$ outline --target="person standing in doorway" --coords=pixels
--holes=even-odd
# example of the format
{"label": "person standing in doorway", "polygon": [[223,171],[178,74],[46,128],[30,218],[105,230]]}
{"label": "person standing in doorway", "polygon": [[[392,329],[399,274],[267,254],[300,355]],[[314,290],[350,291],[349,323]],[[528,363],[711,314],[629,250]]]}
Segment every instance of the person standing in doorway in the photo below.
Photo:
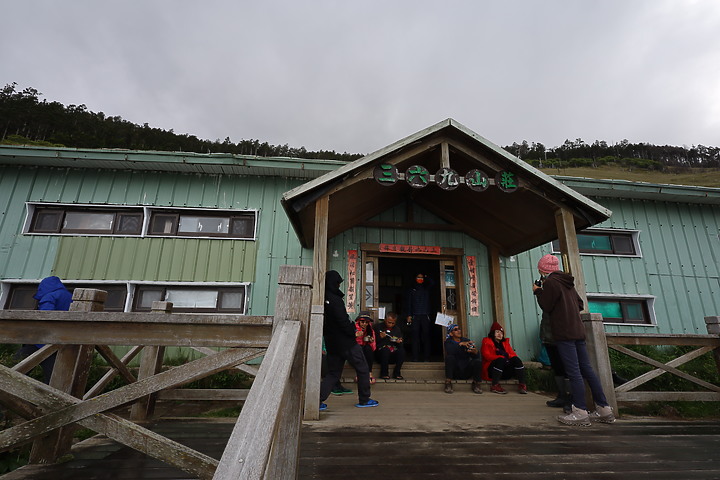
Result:
{"label": "person standing in doorway", "polygon": [[[583,302],[574,285],[574,277],[559,270],[559,259],[549,254],[542,257],[538,263],[538,270],[541,276],[540,285],[533,283],[533,292],[541,309],[548,317],[553,338],[566,373],[569,379],[572,396],[571,412],[557,417],[558,421],[567,425],[590,426],[592,421],[607,423],[616,422],[613,412],[607,401],[600,382],[590,363],[585,340],[585,329],[579,314],[583,307]],[[596,408],[594,412],[589,413],[585,399],[585,380],[589,385]]]}
{"label": "person standing in doorway", "polygon": [[412,342],[413,362],[423,361],[427,363],[430,359],[431,349],[431,330],[433,325],[430,296],[431,289],[434,284],[433,280],[420,272],[415,276],[414,285],[410,288],[408,301],[407,322],[411,327],[412,335]]}
{"label": "person standing in doorway", "polygon": [[326,273],[325,280],[325,294],[323,331],[327,353],[328,372],[321,381],[319,410],[323,411],[327,409],[325,402],[341,377],[345,361],[348,361],[355,370],[358,380],[358,402],[355,406],[359,408],[378,406],[379,402],[370,398],[371,392],[369,367],[361,347],[356,341],[356,330],[355,323],[349,318],[343,298],[345,294],[339,290],[343,279],[337,271],[331,270]]}

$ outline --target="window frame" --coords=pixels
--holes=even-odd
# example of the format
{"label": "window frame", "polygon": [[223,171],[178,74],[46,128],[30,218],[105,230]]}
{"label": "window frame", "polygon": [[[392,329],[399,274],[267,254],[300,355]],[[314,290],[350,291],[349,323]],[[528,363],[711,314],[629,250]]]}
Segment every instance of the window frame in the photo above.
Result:
{"label": "window frame", "polygon": [[[105,308],[104,311],[113,312],[125,312],[129,290],[127,282],[94,282],[67,280],[63,280],[63,285],[72,293],[75,288],[93,288],[107,291],[110,297],[112,289],[117,294],[122,288],[123,292],[123,298],[122,305],[118,307]],[[2,301],[0,304],[1,309],[11,309],[11,302],[15,299],[15,292],[19,289],[27,291],[30,286],[34,295],[41,280],[28,281],[14,280],[2,280]],[[28,306],[19,308],[16,307],[12,309],[27,310],[37,310],[37,300],[32,308]]]}
{"label": "window frame", "polygon": [[[579,231],[576,235],[585,235],[608,236],[611,244],[612,250],[580,250],[580,255],[603,256],[631,258],[642,258],[639,240],[640,230],[620,229],[596,228],[590,228]],[[629,237],[632,243],[634,253],[616,253],[614,237]],[[559,244],[559,240],[555,240],[550,243],[551,252],[555,254],[560,253]]]}
{"label": "window frame", "polygon": [[129,305],[129,311],[134,312],[150,312],[151,308],[138,306],[142,291],[162,291],[161,297],[163,302],[167,296],[167,290],[214,290],[218,291],[217,302],[220,306],[224,294],[241,292],[243,296],[241,307],[237,309],[233,308],[223,308],[216,305],[216,308],[187,308],[173,307],[173,313],[207,313],[224,314],[247,315],[249,296],[249,286],[247,283],[229,284],[225,283],[221,284],[213,283],[175,283],[154,282],[150,283],[134,283],[133,288],[132,298]]}
{"label": "window frame", "polygon": [[[180,207],[169,207],[130,205],[96,204],[76,204],[33,202],[26,202],[27,211],[22,233],[26,235],[87,236],[160,238],[203,238],[250,241],[257,241],[259,209],[228,209]],[[112,230],[82,229],[62,230],[68,212],[90,213],[114,213]],[[178,232],[180,221],[182,216],[193,216],[197,217],[227,219],[228,223],[228,233],[189,232]],[[54,229],[38,229],[36,225],[40,215],[57,213],[56,225]],[[129,233],[120,231],[123,219],[130,216],[140,217],[140,229]],[[153,230],[155,217],[168,215],[173,223],[171,232]],[[243,231],[249,230],[248,235],[233,234],[233,223],[245,219],[247,227]]]}
{"label": "window frame", "polygon": [[643,311],[643,316],[647,318],[647,322],[641,323],[630,321],[618,321],[613,319],[609,321],[603,316],[603,324],[609,325],[626,326],[657,327],[654,305],[656,297],[651,295],[633,295],[611,294],[587,293],[588,303],[593,302],[615,302],[620,303],[620,308],[624,314],[627,310],[627,305],[642,303],[641,307]]}

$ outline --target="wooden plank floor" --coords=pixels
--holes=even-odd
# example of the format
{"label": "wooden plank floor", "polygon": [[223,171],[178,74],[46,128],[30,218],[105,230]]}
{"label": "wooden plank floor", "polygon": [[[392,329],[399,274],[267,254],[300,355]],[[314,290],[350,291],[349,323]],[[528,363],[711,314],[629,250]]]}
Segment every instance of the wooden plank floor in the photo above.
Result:
{"label": "wooden plank floor", "polygon": [[[508,395],[472,394],[468,385],[458,384],[453,395],[443,394],[441,385],[427,385],[418,390],[400,390],[390,385],[373,386],[373,397],[382,402],[379,408],[359,409],[353,406],[357,399],[355,395],[332,396],[328,401],[329,409],[318,422],[308,422],[303,426],[299,478],[327,480],[388,478],[399,479],[449,479],[508,478],[605,480],[720,479],[720,421],[678,422],[625,417],[612,425],[601,424],[586,428],[562,426],[553,419],[559,411],[545,406],[546,396],[534,394],[520,395],[510,386]],[[73,449],[74,460],[58,465],[27,466],[3,476],[1,480],[190,479],[190,475],[102,437],[95,437],[79,444]],[[234,424],[233,419],[165,418],[151,427],[156,431],[219,460]]]}

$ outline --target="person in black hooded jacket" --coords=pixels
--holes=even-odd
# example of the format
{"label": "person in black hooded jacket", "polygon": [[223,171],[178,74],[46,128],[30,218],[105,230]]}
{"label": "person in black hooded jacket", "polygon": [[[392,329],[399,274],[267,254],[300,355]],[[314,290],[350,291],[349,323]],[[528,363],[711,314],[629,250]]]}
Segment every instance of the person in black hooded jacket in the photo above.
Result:
{"label": "person in black hooded jacket", "polygon": [[327,355],[328,371],[322,381],[320,391],[320,411],[327,409],[325,402],[342,375],[343,368],[346,360],[355,369],[358,380],[358,402],[355,406],[360,408],[377,406],[378,402],[370,398],[371,393],[369,368],[361,347],[355,340],[356,334],[355,323],[350,320],[343,299],[344,295],[339,288],[343,280],[337,271],[331,270],[326,273],[325,280],[325,295],[323,331]]}

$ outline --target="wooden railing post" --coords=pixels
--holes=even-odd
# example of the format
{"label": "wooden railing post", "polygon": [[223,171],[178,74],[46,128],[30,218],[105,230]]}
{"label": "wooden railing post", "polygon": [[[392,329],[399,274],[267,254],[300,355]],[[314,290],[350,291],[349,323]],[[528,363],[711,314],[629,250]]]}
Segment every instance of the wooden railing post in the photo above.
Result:
{"label": "wooden railing post", "polygon": [[[138,374],[138,380],[150,377],[160,372],[162,368],[162,363],[164,358],[165,346],[149,346],[145,345],[143,349]],[[154,393],[141,398],[132,405],[130,415],[130,419],[135,422],[142,422],[152,417],[157,399],[157,393]],[[167,314],[172,313],[173,303],[164,301],[153,301],[151,309],[151,313],[158,314]]]}
{"label": "wooden railing post", "polygon": [[[84,395],[95,345],[63,345],[58,351],[51,379],[50,386],[81,399]],[[52,463],[56,461],[62,456],[69,453],[72,441],[73,426],[67,426],[53,431],[46,436],[35,441],[30,454],[30,463]],[[73,293],[73,301],[70,306],[70,311],[77,312],[98,312],[104,310],[104,303],[107,297],[107,292],[102,290],[76,288]]]}
{"label": "wooden railing post", "polygon": [[[707,332],[711,335],[716,335],[720,336],[720,316],[710,316],[704,318],[706,325]],[[720,373],[720,347],[713,349],[714,358],[719,375]]]}
{"label": "wooden railing post", "polygon": [[619,416],[614,386],[612,376],[612,368],[610,363],[608,347],[605,332],[602,315],[595,313],[581,313],[581,318],[585,326],[587,348],[592,365],[599,379],[609,405],[613,408],[616,416]]}

